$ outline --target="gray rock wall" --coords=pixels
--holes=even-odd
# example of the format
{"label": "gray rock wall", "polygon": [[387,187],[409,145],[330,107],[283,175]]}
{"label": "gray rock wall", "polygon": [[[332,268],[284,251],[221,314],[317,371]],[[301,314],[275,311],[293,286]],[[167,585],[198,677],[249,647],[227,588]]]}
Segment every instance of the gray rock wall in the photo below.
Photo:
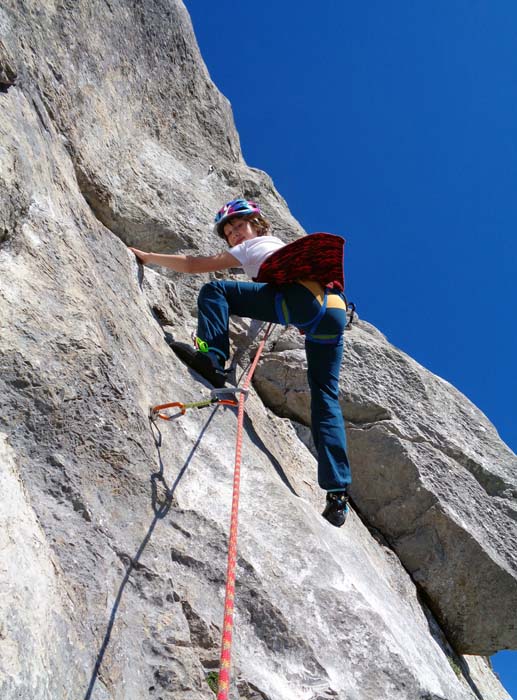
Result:
{"label": "gray rock wall", "polygon": [[[363,516],[386,537],[415,581],[422,587],[456,649],[465,653],[491,654],[502,648],[516,648],[517,634],[513,612],[517,605],[517,557],[514,544],[516,537],[517,458],[500,439],[493,424],[465,397],[445,381],[433,375],[391,344],[377,331],[364,322],[357,322],[346,334],[346,351],[342,374],[341,401],[347,425],[353,476],[352,495]],[[288,332],[259,366],[256,384],[265,401],[276,411],[308,425],[310,421],[309,396],[305,381],[305,357],[297,338]]]}
{"label": "gray rock wall", "polygon": [[[294,237],[301,232],[267,175],[244,165],[228,104],[212,84],[201,60],[183,4],[173,1],[123,2],[15,1],[0,7],[0,466],[3,488],[0,510],[0,695],[7,700],[139,700],[144,697],[189,700],[214,697],[205,676],[218,665],[236,417],[232,410],[198,411],[159,427],[148,424],[148,406],[174,399],[189,401],[208,394],[206,386],[180,364],[164,341],[164,327],[176,337],[187,338],[193,327],[193,297],[202,280],[141,270],[125,246],[128,242],[158,249],[208,252],[214,247],[209,221],[221,202],[238,193],[259,198],[281,235]],[[394,552],[379,535],[374,536],[354,512],[342,531],[333,528],[320,518],[322,497],[315,484],[315,462],[288,419],[276,417],[253,392],[248,401],[244,450],[232,698],[279,700],[408,698],[507,698],[483,657],[458,657]],[[236,342],[243,337],[242,327],[235,327]]]}

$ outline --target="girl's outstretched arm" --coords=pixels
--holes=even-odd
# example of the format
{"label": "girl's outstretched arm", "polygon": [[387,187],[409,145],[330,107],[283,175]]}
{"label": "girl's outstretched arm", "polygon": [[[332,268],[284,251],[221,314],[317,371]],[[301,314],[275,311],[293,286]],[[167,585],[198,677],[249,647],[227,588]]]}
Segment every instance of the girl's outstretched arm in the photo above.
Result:
{"label": "girl's outstretched arm", "polygon": [[224,252],[210,256],[197,256],[170,254],[159,254],[142,251],[131,246],[130,249],[143,264],[150,264],[163,266],[178,272],[195,273],[213,272],[234,267],[241,267],[241,263],[233,256],[228,252]]}

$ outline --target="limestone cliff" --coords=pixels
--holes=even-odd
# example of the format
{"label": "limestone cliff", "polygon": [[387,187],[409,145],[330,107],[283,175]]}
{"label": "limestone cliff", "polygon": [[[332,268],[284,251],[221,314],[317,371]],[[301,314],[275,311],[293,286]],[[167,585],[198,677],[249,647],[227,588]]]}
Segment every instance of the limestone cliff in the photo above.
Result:
{"label": "limestone cliff", "polygon": [[[0,6],[0,463],[3,489],[0,510],[0,694],[6,700],[138,700],[142,698],[194,700],[214,697],[205,676],[218,665],[236,417],[231,409],[204,409],[158,428],[148,422],[149,406],[172,399],[193,400],[209,389],[181,365],[165,342],[164,332],[185,340],[195,325],[195,293],[204,279],[140,269],[125,244],[170,251],[213,251],[210,220],[222,201],[238,194],[259,199],[279,235],[288,239],[303,233],[267,175],[244,164],[229,104],[214,86],[200,57],[187,12],[179,0],[8,0]],[[515,458],[486,419],[464,397],[389,344],[376,329],[361,321],[348,333],[342,392],[354,471],[354,509],[344,528],[335,530],[320,517],[322,495],[315,484],[315,462],[302,426],[307,424],[307,395],[298,338],[276,328],[257,378],[257,391],[249,396],[244,449],[232,697],[253,700],[417,700],[502,700],[507,697],[482,655],[516,645]],[[246,326],[238,321],[233,329],[236,347],[245,344]]]}

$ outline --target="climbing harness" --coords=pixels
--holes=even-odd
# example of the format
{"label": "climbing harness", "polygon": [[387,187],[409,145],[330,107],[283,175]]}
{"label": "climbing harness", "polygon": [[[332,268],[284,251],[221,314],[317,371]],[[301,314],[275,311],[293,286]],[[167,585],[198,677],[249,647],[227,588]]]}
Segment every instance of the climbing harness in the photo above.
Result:
{"label": "climbing harness", "polygon": [[[320,303],[320,308],[315,316],[307,322],[303,323],[292,323],[307,340],[320,344],[335,344],[339,342],[340,334],[329,334],[327,335],[315,333],[329,306],[329,295],[333,294],[331,288],[325,287],[322,291],[322,295],[319,295],[317,290],[314,289],[315,283],[311,283],[310,281],[298,280],[298,283],[306,287],[317,298]],[[275,296],[275,307],[279,323],[286,326],[291,323],[287,304],[284,295],[282,291],[278,291]],[[339,306],[346,310],[346,302],[339,297],[336,303],[332,303],[332,306]]]}
{"label": "climbing harness", "polygon": [[[228,700],[229,696],[232,640],[235,591],[235,578],[237,555],[238,511],[240,491],[240,482],[245,400],[248,394],[251,381],[273,324],[269,323],[255,354],[253,361],[244,379],[242,387],[230,387],[212,390],[210,398],[205,400],[191,403],[173,402],[157,405],[150,408],[150,419],[154,422],[159,418],[165,420],[172,420],[185,414],[188,409],[195,408],[200,409],[211,405],[238,406],[237,428],[233,485],[227,569],[223,625],[217,700]],[[172,415],[163,412],[171,408],[178,408],[180,412]],[[223,397],[239,394],[238,401]]]}

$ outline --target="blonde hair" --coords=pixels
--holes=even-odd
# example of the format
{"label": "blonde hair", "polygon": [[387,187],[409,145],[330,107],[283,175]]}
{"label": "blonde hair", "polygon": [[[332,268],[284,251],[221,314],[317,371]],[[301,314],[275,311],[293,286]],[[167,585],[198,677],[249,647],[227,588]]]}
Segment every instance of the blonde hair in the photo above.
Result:
{"label": "blonde hair", "polygon": [[257,236],[263,236],[268,235],[271,229],[271,223],[261,214],[251,214],[243,217],[244,219],[249,221],[253,226],[257,232]]}

